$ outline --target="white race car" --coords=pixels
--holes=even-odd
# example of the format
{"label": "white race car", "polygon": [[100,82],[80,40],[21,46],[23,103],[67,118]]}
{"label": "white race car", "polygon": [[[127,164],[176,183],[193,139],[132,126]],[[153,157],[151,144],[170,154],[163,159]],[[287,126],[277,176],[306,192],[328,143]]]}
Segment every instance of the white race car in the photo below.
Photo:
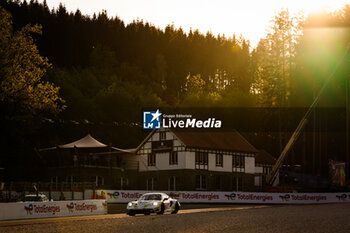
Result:
{"label": "white race car", "polygon": [[180,204],[177,200],[170,197],[167,194],[163,193],[147,193],[143,195],[138,199],[139,200],[129,202],[127,206],[127,213],[129,216],[133,216],[136,214],[143,214],[148,215],[151,213],[163,214],[165,212],[169,212],[172,214],[176,214],[180,208]]}

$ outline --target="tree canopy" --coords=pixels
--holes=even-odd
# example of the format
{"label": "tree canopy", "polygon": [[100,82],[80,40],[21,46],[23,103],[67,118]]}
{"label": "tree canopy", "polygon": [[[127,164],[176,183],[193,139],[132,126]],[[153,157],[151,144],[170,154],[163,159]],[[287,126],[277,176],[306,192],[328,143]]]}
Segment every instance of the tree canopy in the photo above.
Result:
{"label": "tree canopy", "polygon": [[50,65],[47,58],[41,57],[32,37],[33,33],[41,34],[41,27],[37,25],[33,26],[27,25],[15,32],[12,28],[12,24],[10,14],[0,7],[0,78],[0,101],[7,111],[7,114],[17,115],[27,113],[34,114],[40,111],[47,111],[57,113],[64,109],[63,99],[58,96],[59,87],[56,87],[51,83],[42,79]]}

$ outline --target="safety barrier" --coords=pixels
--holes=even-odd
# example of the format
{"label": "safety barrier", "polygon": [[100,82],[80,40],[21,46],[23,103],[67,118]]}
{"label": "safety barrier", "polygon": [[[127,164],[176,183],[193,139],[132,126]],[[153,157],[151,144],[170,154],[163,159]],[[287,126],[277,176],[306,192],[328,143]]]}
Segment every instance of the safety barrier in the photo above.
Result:
{"label": "safety barrier", "polygon": [[[350,203],[350,193],[279,193],[235,192],[225,192],[181,191],[162,191],[128,190],[96,190],[95,194],[95,198],[104,199],[108,203],[126,203],[130,201],[138,199],[143,194],[149,192],[162,192],[167,194],[173,198],[178,199],[182,203],[234,203],[279,204],[307,204],[330,203]],[[89,190],[87,194],[90,195]]]}
{"label": "safety barrier", "polygon": [[28,202],[6,203],[0,203],[0,220],[18,219],[37,218],[62,217],[73,216],[90,215],[94,215],[107,214],[107,205],[105,200],[83,200],[77,201],[74,200],[70,201],[60,201],[38,202]]}

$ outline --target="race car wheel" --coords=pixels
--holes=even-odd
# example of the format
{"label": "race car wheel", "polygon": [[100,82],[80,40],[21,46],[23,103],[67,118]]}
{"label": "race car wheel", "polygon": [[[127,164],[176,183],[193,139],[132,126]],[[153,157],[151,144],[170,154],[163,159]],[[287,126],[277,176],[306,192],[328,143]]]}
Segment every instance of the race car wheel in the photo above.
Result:
{"label": "race car wheel", "polygon": [[135,213],[131,211],[127,213],[129,216],[135,216]]}
{"label": "race car wheel", "polygon": [[161,208],[159,212],[156,213],[159,215],[163,214],[165,209],[164,204],[163,202],[161,205]]}
{"label": "race car wheel", "polygon": [[175,205],[175,207],[174,211],[171,212],[171,214],[176,214],[179,210],[179,206],[177,202]]}

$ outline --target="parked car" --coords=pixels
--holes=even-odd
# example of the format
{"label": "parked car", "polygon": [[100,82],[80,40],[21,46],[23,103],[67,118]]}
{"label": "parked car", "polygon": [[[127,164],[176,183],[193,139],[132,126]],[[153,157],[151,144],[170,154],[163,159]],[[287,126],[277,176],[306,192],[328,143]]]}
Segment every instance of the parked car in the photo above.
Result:
{"label": "parked car", "polygon": [[39,193],[38,195],[36,194],[29,194],[25,195],[24,200],[22,201],[27,202],[45,202],[50,201],[45,194]]}
{"label": "parked car", "polygon": [[171,214],[175,214],[179,211],[180,207],[180,203],[177,200],[170,197],[167,194],[163,193],[147,193],[143,195],[138,199],[139,200],[129,202],[127,205],[127,213],[129,216],[133,216],[136,214],[143,214],[148,215],[151,213],[162,214],[166,212],[170,212]]}

